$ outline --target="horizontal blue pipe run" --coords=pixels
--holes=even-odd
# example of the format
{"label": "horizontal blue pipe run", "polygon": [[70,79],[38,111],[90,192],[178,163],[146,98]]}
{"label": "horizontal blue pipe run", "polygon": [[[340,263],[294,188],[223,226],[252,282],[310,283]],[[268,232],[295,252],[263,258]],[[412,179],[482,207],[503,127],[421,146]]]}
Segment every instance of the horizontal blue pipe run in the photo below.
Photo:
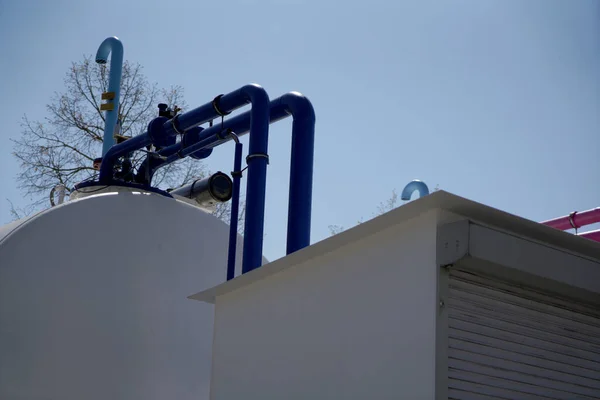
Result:
{"label": "horizontal blue pipe run", "polygon": [[[307,98],[298,92],[290,92],[274,100],[270,104],[269,122],[273,123],[290,116],[293,116],[291,158],[290,193],[288,209],[288,226],[286,252],[289,254],[310,245],[312,189],[315,125],[316,120],[313,106]],[[163,149],[158,154],[174,159],[179,158],[176,154],[190,154],[202,149],[211,148],[230,140],[231,137],[220,137],[221,133],[227,130],[232,130],[239,136],[246,134],[250,126],[251,112],[247,112],[225,120],[221,128],[221,124],[203,130],[200,134],[197,142],[184,148],[181,142]],[[163,161],[158,161],[159,167],[168,163]],[[246,227],[248,224],[248,207],[246,217]]]}
{"label": "horizontal blue pipe run", "polygon": [[219,112],[227,114],[247,104],[252,103],[251,97],[259,92],[263,92],[264,96],[268,99],[267,94],[261,86],[256,84],[249,84],[239,89],[216,98],[212,101],[175,117],[172,122],[170,121],[164,124],[164,128],[167,134],[171,135],[184,132],[192,128],[214,119],[220,116]]}

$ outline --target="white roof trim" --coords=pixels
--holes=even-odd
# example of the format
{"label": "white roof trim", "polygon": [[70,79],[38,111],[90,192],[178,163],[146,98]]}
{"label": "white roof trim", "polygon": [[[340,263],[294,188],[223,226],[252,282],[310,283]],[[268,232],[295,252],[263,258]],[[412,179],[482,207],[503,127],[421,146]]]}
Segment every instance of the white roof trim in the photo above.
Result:
{"label": "white roof trim", "polygon": [[210,303],[215,303],[216,297],[236,290],[293,266],[307,261],[365,237],[406,221],[431,210],[438,209],[457,214],[485,226],[491,226],[510,233],[514,233],[538,242],[548,244],[589,259],[600,260],[600,243],[595,242],[572,234],[554,229],[533,221],[504,212],[496,209],[440,190],[399,207],[391,211],[336,235],[328,238],[294,253],[214,287],[192,295],[187,298]]}

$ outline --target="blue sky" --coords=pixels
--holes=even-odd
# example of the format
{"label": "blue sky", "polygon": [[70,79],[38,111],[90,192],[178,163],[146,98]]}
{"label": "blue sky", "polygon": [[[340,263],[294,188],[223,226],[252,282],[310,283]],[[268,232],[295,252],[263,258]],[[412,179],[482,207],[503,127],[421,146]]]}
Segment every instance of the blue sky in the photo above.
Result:
{"label": "blue sky", "polygon": [[[429,185],[537,221],[600,205],[600,2],[593,0],[555,0],[350,1],[180,1],[173,3],[141,0],[105,2],[0,0],[0,71],[1,81],[0,115],[4,124],[0,136],[0,224],[10,220],[6,198],[21,206],[27,203],[16,189],[17,164],[11,155],[10,137],[18,137],[20,116],[42,119],[53,92],[62,90],[62,80],[71,62],[94,52],[105,37],[116,35],[124,42],[126,59],[144,64],[146,77],[162,86],[183,85],[189,106],[195,107],[251,81],[263,85],[272,98],[295,89],[312,99],[317,115],[313,211],[313,242],[327,237],[329,224],[352,226],[360,217],[370,218],[379,203],[416,177]],[[291,120],[272,125],[269,146],[271,161],[268,172],[265,253],[270,259],[283,255],[285,244]],[[211,170],[231,171],[234,146],[222,146],[206,161]]]}

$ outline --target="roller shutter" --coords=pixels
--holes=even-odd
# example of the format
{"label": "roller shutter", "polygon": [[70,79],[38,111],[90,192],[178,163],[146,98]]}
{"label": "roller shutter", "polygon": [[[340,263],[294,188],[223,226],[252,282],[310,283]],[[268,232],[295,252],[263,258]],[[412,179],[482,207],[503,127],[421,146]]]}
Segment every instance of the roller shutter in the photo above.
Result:
{"label": "roller shutter", "polygon": [[600,312],[597,307],[563,298],[528,287],[500,281],[459,270],[451,270],[449,279],[448,302],[448,397],[452,399],[511,399],[600,399]]}

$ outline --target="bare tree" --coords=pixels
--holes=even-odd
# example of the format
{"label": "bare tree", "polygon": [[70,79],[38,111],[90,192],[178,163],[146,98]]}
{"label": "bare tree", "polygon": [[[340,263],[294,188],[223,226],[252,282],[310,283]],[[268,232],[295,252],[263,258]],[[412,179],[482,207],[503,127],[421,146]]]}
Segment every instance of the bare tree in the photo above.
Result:
{"label": "bare tree", "polygon": [[[46,107],[48,115],[42,122],[23,116],[21,136],[13,141],[13,154],[20,164],[20,171],[17,176],[18,187],[31,203],[21,210],[11,206],[11,214],[16,218],[48,206],[48,194],[54,186],[61,184],[71,189],[76,183],[96,177],[97,172],[93,167],[93,160],[101,155],[105,120],[104,112],[100,111],[101,94],[108,89],[108,69],[106,65],[95,63],[91,56],[85,56],[82,62],[73,62],[64,79],[65,88],[63,92],[54,94],[51,101]],[[125,61],[122,68],[121,95],[119,109],[120,135],[130,137],[144,133],[149,122],[157,116],[157,104],[161,102],[186,110],[182,87],[176,86],[166,89],[159,89],[144,76],[142,65]],[[201,162],[187,157],[175,163],[169,164],[158,170],[152,181],[153,185],[164,189],[178,187],[200,177],[204,177],[209,173]],[[229,205],[221,205],[215,214],[229,223]],[[148,153],[142,150],[134,153],[131,160],[134,167],[139,165]]]}

